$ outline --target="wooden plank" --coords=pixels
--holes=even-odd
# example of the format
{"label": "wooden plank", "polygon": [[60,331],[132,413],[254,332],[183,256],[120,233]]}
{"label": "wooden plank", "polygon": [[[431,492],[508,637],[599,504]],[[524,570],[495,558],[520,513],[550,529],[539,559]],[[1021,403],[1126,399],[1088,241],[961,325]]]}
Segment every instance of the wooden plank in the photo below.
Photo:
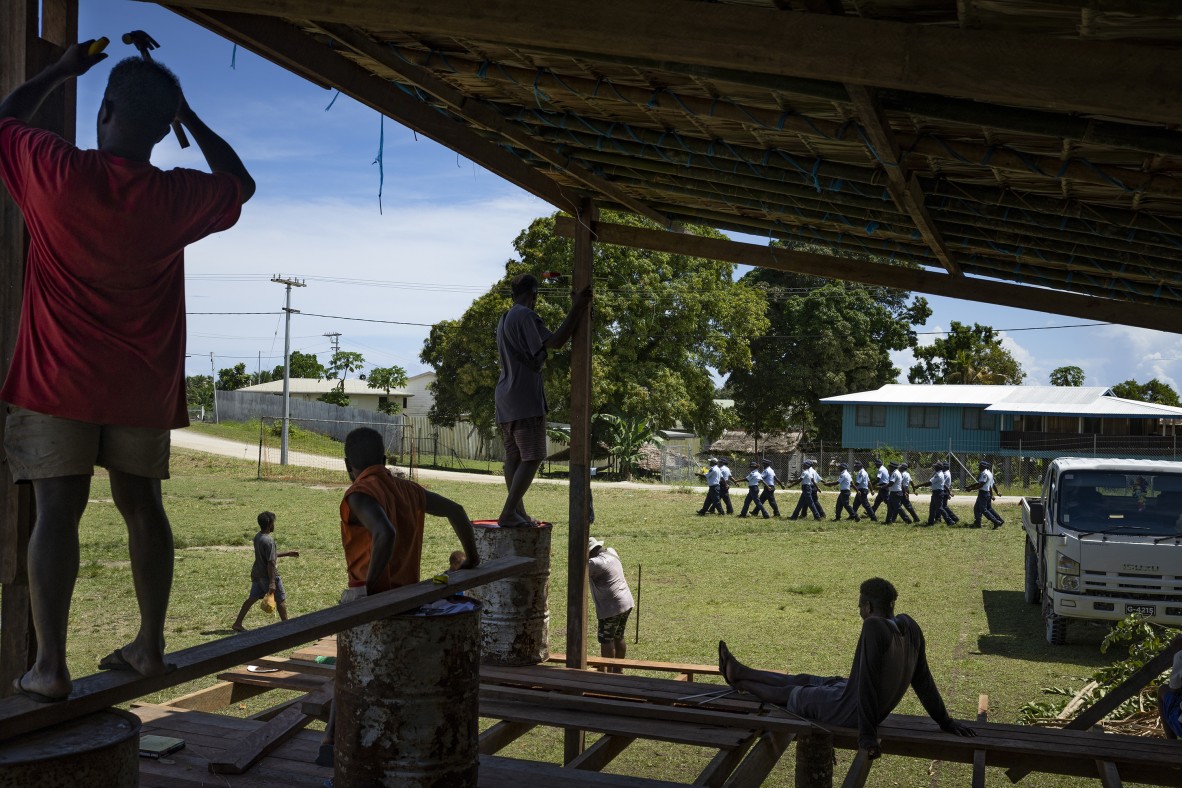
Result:
{"label": "wooden plank", "polygon": [[794,738],[793,734],[766,732],[760,736],[758,741],[741,763],[724,783],[724,788],[758,788],[779,761],[788,745]]}
{"label": "wooden plank", "polygon": [[[979,749],[974,752],[973,759],[973,769],[971,781],[971,788],[985,788],[985,771],[987,756],[986,750]],[[989,704],[988,695],[979,694],[978,713],[976,719],[979,724],[987,722]]]}
{"label": "wooden plank", "polygon": [[742,761],[749,749],[751,743],[755,741],[754,736],[749,739],[747,743],[731,750],[720,750],[694,781],[693,785],[708,788],[720,788],[727,778]]}
{"label": "wooden plank", "polygon": [[[736,263],[929,294],[996,304],[1100,321],[1182,333],[1182,309],[1144,304],[1133,307],[1125,302],[1055,290],[977,279],[959,279],[943,274],[804,252],[770,248],[758,245],[598,222],[593,226],[598,242],[697,256]],[[574,220],[560,216],[555,223],[555,234],[571,237],[575,229]]]}
{"label": "wooden plank", "polygon": [[493,755],[536,727],[536,725],[529,723],[506,721],[501,721],[480,733],[478,748],[481,755]]}
{"label": "wooden plank", "polygon": [[[312,718],[304,714],[300,708],[292,707],[283,711],[247,736],[233,747],[222,752],[219,757],[209,762],[209,771],[216,774],[243,774],[268,753],[307,725]],[[319,690],[313,699],[323,700],[331,697],[331,688]]]}
{"label": "wooden plank", "polygon": [[487,562],[475,569],[453,572],[446,587],[427,581],[375,595],[344,606],[336,606],[192,647],[167,655],[166,659],[178,668],[165,676],[143,677],[130,672],[108,671],[76,680],[70,698],[63,703],[43,704],[22,696],[0,700],[0,739],[72,719],[198,678],[243,662],[293,647],[321,636],[403,612],[456,592],[521,573],[533,565],[533,558],[510,557]]}
{"label": "wooden plank", "polygon": [[[314,698],[310,695],[305,696],[300,703],[301,710],[304,714],[326,722],[328,721],[335,694],[331,692],[326,697],[322,698],[318,696]],[[331,684],[326,689],[332,690],[335,689],[335,685]]]}
{"label": "wooden plank", "polygon": [[313,692],[322,688],[326,682],[332,681],[321,676],[309,675],[292,671],[278,670],[274,672],[258,673],[250,672],[244,668],[236,668],[229,671],[222,672],[217,675],[217,679],[231,682],[262,687],[269,689],[283,689],[304,692]]}
{"label": "wooden plank", "polygon": [[475,126],[490,130],[504,139],[508,143],[531,152],[603,197],[616,203],[667,228],[672,224],[669,219],[609,181],[600,177],[573,161],[554,147],[526,134],[506,120],[496,109],[466,95],[429,71],[395,55],[391,49],[344,25],[322,22],[317,26],[330,36],[355,52],[373,60],[396,74],[404,80],[416,85],[448,106],[452,112]]}
{"label": "wooden plank", "polygon": [[477,163],[488,170],[562,210],[570,210],[579,198],[514,155],[476,134],[462,123],[442,114],[433,107],[405,93],[390,81],[375,78],[372,74],[291,25],[275,20],[238,13],[238,4],[230,4],[229,12],[205,12],[181,8],[175,3],[160,3],[189,19],[283,67],[320,84],[331,86]]}
{"label": "wooden plank", "polygon": [[718,749],[739,747],[750,735],[749,731],[665,720],[640,718],[630,715],[587,711],[575,713],[565,709],[544,707],[534,704],[506,701],[486,701],[482,700],[480,714],[484,717],[506,720],[634,738],[641,738]]}
{"label": "wooden plank", "polygon": [[684,788],[683,784],[654,779],[569,769],[550,764],[481,755],[478,788],[524,788],[528,786],[560,786],[564,788]]}
{"label": "wooden plank", "polygon": [[1097,760],[1096,764],[1100,780],[1103,788],[1122,788],[1122,781],[1116,766],[1112,761],[1103,761]]}
{"label": "wooden plank", "polygon": [[504,43],[527,47],[539,44],[581,54],[589,59],[644,55],[655,64],[666,62],[725,68],[740,62],[747,71],[776,76],[791,76],[966,98],[1007,105],[1112,116],[1169,124],[1182,117],[1182,55],[1176,48],[1132,42],[1078,40],[1006,31],[968,30],[857,17],[794,13],[732,4],[689,4],[676,0],[635,3],[628,0],[607,0],[591,5],[575,0],[473,4],[462,0],[418,0],[392,4],[382,0],[168,0],[170,6],[245,11],[294,19],[330,19],[338,23],[381,30],[407,30],[453,38]]}
{"label": "wooden plank", "polygon": [[593,771],[600,771],[637,739],[633,737],[610,735],[604,735],[565,766],[570,769]]}
{"label": "wooden plank", "polygon": [[298,708],[303,715],[315,718],[315,714],[309,714],[302,699],[300,698],[293,698],[273,705],[258,712],[253,713],[247,716],[247,719],[254,721],[267,722],[278,716],[279,714],[292,708]]}
{"label": "wooden plank", "polygon": [[[591,491],[590,486],[591,442],[591,345],[594,310],[592,305],[591,314],[574,329],[570,359],[571,399],[569,416],[571,427],[569,475],[569,525],[567,551],[568,569],[567,618],[566,632],[567,666],[571,668],[585,668],[587,659],[588,543],[590,532]],[[576,209],[573,229],[574,249],[572,289],[575,293],[592,286],[594,245],[590,227],[598,218],[598,208],[592,200],[583,200]],[[585,745],[583,733],[569,728],[564,734],[564,763],[569,763],[581,753]]]}
{"label": "wooden plank", "polygon": [[864,788],[871,769],[872,763],[867,752],[863,749],[859,749],[856,754],[851,766],[842,783],[842,788]]}
{"label": "wooden plank", "polygon": [[241,684],[225,681],[221,681],[209,687],[191,692],[168,701],[167,705],[197,711],[217,711],[238,702],[251,698],[268,691],[267,687]]}
{"label": "wooden plank", "polygon": [[[273,668],[315,676],[330,678],[335,676],[335,663],[320,663],[307,659],[292,657],[265,656],[251,661],[252,664],[262,667]],[[332,646],[335,653],[335,638]]]}
{"label": "wooden plank", "polygon": [[[587,666],[591,668],[616,667],[629,669],[687,674],[692,676],[705,675],[719,675],[719,671],[716,665],[710,665],[691,663],[680,663],[624,658],[610,658],[588,655],[587,660]],[[566,659],[565,653],[551,652],[546,661],[552,663],[565,663]]]}

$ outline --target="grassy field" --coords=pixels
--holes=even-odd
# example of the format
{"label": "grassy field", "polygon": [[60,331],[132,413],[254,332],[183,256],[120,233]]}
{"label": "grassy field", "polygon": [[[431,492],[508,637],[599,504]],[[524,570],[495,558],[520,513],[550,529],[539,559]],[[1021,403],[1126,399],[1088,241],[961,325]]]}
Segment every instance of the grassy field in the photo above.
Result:
{"label": "grassy field", "polygon": [[[857,584],[874,574],[893,580],[899,591],[898,611],[912,614],[924,627],[932,670],[954,717],[973,718],[981,692],[990,696],[993,721],[1013,722],[1020,704],[1038,697],[1041,686],[1071,686],[1109,659],[1099,655],[1100,627],[1075,625],[1064,648],[1045,644],[1038,609],[1022,602],[1022,542],[1017,506],[1000,507],[1008,525],[997,531],[854,523],[696,517],[700,499],[686,491],[599,489],[595,495],[597,521],[592,532],[618,550],[633,583],[642,565],[639,644],[633,645],[635,617],[628,625],[630,657],[710,664],[715,661],[717,639],[725,638],[739,657],[759,667],[825,674],[848,674],[858,629]],[[224,636],[247,592],[256,513],[266,509],[276,512],[279,550],[299,549],[301,557],[279,561],[293,616],[334,604],[346,579],[337,520],[341,487],[310,483],[257,481],[254,464],[177,450],[173,456],[173,477],[163,488],[179,551],[167,632],[169,651]],[[71,617],[70,660],[75,676],[91,673],[99,657],[131,638],[137,621],[123,526],[111,501],[106,477],[97,474],[82,528],[82,567]],[[555,522],[551,595],[551,651],[564,651],[566,579],[566,487],[538,484],[527,498],[531,513]],[[612,770],[690,781],[710,755],[694,748],[637,743],[612,764]],[[873,770],[870,785],[968,785],[967,766],[887,757]],[[472,518],[491,517],[499,508],[503,491],[493,484],[430,482],[431,489],[462,502]],[[428,518],[423,561],[424,574],[446,568],[446,555],[458,546],[445,520]],[[540,729],[514,744],[506,753],[558,762],[561,754],[561,731]],[[790,753],[766,785],[787,787],[792,781]],[[211,677],[146,699],[158,701],[214,682]],[[1039,776],[1034,786],[1080,785],[1080,781]],[[256,607],[245,622],[252,628],[272,621]],[[899,711],[923,714],[918,701],[909,694]],[[232,711],[242,713],[272,704],[274,697]],[[965,517],[971,496],[960,496],[958,508]],[[839,752],[839,770],[847,767],[852,754]],[[1005,780],[1001,773],[990,775],[991,785]]]}

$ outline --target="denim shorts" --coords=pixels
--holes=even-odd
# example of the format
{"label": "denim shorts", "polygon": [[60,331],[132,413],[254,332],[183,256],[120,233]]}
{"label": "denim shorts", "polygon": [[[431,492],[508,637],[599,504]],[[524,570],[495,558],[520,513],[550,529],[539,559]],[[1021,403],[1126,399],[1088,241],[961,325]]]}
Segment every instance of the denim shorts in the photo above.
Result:
{"label": "denim shorts", "polygon": [[[267,595],[269,585],[267,577],[251,581],[250,599],[261,599]],[[286,593],[281,578],[276,574],[276,581],[275,602],[283,602],[286,600]]]}

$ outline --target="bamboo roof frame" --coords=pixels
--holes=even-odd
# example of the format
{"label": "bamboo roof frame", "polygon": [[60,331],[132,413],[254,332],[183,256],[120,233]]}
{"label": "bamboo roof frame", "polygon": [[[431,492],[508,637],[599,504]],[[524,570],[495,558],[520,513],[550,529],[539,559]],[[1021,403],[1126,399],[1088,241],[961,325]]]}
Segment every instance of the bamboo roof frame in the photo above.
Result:
{"label": "bamboo roof frame", "polygon": [[[693,222],[837,252],[842,278],[880,282],[879,265],[897,263],[945,278],[940,293],[1080,317],[1104,313],[1121,323],[1165,330],[1182,330],[1182,96],[1182,11],[1166,0],[859,0],[606,0],[589,7],[579,0],[515,0],[474,6],[461,0],[152,0],[326,87],[335,87],[571,213],[582,199],[637,214],[676,234]],[[747,245],[701,244],[692,236],[666,241],[687,253],[751,261]],[[815,260],[776,249],[777,268],[815,270]],[[1062,304],[1047,291],[1082,297]]]}

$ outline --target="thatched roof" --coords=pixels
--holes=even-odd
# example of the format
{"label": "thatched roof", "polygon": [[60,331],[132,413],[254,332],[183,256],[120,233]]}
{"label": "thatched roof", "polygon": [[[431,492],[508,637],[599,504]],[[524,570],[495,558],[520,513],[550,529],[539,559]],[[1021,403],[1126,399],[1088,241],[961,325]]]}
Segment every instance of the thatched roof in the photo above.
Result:
{"label": "thatched roof", "polygon": [[[1174,0],[730,0],[709,3],[666,0],[508,0],[499,3],[283,0],[157,0],[163,5],[323,86],[334,87],[458,152],[569,214],[585,199],[648,218],[664,230],[640,230],[598,221],[593,231],[599,240],[1091,319],[1182,331],[1182,130],[1182,17]],[[821,253],[702,238],[677,232],[685,222],[810,245]],[[559,222],[559,233],[574,235],[574,219]]]}
{"label": "thatched roof", "polygon": [[745,431],[731,430],[724,430],[723,435],[706,449],[712,454],[731,453],[753,454],[757,452],[762,452],[782,454],[794,452],[803,437],[803,433],[797,432],[777,433],[763,436],[757,440]]}

